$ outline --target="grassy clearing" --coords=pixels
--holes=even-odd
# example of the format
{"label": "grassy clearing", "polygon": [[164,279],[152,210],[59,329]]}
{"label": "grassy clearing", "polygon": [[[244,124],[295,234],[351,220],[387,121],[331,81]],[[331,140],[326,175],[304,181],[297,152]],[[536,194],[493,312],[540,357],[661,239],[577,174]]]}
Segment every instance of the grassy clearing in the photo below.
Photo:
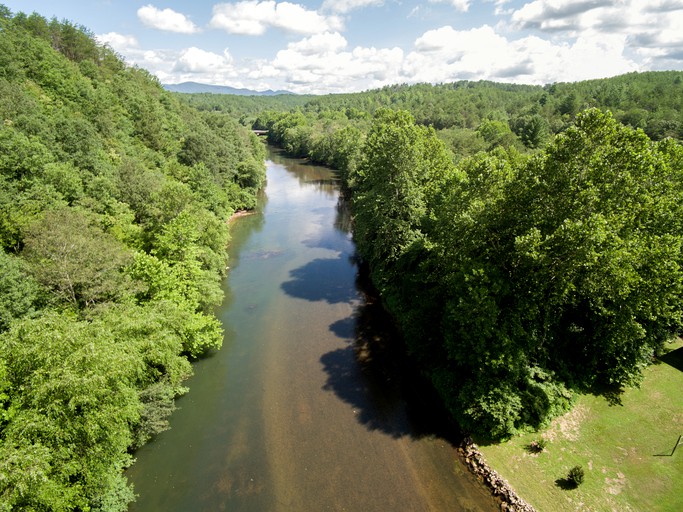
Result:
{"label": "grassy clearing", "polygon": [[[670,345],[665,361],[653,365],[645,371],[645,378],[640,388],[630,389],[622,395],[620,405],[610,405],[604,398],[588,395],[580,396],[571,412],[555,420],[545,431],[526,434],[499,445],[479,446],[490,466],[503,476],[519,494],[540,512],[551,511],[683,511],[683,440],[673,456],[669,456],[683,430],[683,343],[679,341]],[[584,483],[576,489],[563,488],[563,480],[574,465],[581,465],[585,471]],[[542,438],[548,442],[545,450],[537,455],[528,450],[529,443]]]}

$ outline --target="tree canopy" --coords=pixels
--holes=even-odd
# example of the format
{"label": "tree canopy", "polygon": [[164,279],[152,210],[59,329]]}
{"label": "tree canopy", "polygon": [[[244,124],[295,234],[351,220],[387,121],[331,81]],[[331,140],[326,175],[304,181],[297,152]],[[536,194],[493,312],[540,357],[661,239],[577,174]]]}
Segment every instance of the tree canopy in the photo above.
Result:
{"label": "tree canopy", "polygon": [[97,43],[90,32],[69,22],[12,12],[0,5],[0,510],[124,510],[135,495],[121,472],[132,462],[131,452],[166,427],[175,397],[187,390],[181,384],[191,373],[190,360],[222,344],[222,328],[210,310],[223,299],[220,284],[226,268],[227,220],[237,209],[252,208],[265,176],[264,151],[260,140],[226,114],[201,114],[162,89],[157,80],[144,70],[125,65],[110,48]]}

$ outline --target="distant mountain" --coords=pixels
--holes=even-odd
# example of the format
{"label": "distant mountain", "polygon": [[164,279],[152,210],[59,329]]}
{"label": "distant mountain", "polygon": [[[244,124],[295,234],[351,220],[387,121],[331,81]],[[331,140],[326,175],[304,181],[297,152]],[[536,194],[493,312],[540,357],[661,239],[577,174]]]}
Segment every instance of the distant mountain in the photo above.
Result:
{"label": "distant mountain", "polygon": [[221,94],[244,95],[271,96],[285,94],[295,94],[288,91],[274,91],[270,90],[262,91],[258,91],[247,89],[234,88],[229,86],[220,86],[191,82],[184,82],[177,84],[161,84],[165,89],[171,92],[186,93],[204,93]]}

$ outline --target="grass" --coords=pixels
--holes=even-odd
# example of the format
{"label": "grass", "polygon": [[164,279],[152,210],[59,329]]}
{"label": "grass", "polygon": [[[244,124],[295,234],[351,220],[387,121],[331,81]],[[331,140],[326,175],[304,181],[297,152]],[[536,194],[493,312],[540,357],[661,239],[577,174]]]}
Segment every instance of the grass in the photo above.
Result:
{"label": "grass", "polygon": [[[506,479],[517,492],[540,512],[551,511],[683,511],[683,439],[672,457],[671,452],[683,431],[683,344],[680,340],[669,346],[669,353],[659,362],[646,369],[644,380],[639,388],[629,389],[620,397],[621,403],[613,406],[604,398],[591,395],[580,395],[572,411],[557,419],[544,431],[522,435],[504,443],[480,447],[490,466]],[[578,465],[585,470],[584,482],[576,488],[566,485],[569,469]],[[528,447],[540,439],[546,440],[545,450],[536,453]]]}

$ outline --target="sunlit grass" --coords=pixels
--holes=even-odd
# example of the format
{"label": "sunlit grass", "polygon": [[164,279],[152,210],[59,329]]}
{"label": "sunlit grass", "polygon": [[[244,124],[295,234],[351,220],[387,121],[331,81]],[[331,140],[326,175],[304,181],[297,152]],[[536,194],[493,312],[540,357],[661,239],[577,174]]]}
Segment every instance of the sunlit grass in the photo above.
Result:
{"label": "sunlit grass", "polygon": [[[683,344],[679,341],[670,345],[666,362],[660,362],[648,368],[640,388],[629,389],[621,397],[621,405],[610,405],[604,398],[588,395],[580,396],[572,411],[555,420],[547,430],[517,437],[503,444],[480,447],[490,465],[504,477],[521,496],[539,511],[683,511],[683,441],[674,454],[670,455],[683,430]],[[563,488],[562,484],[570,469],[578,464],[585,470],[584,483],[575,489]],[[542,453],[533,453],[528,445],[542,438],[548,442]]]}

